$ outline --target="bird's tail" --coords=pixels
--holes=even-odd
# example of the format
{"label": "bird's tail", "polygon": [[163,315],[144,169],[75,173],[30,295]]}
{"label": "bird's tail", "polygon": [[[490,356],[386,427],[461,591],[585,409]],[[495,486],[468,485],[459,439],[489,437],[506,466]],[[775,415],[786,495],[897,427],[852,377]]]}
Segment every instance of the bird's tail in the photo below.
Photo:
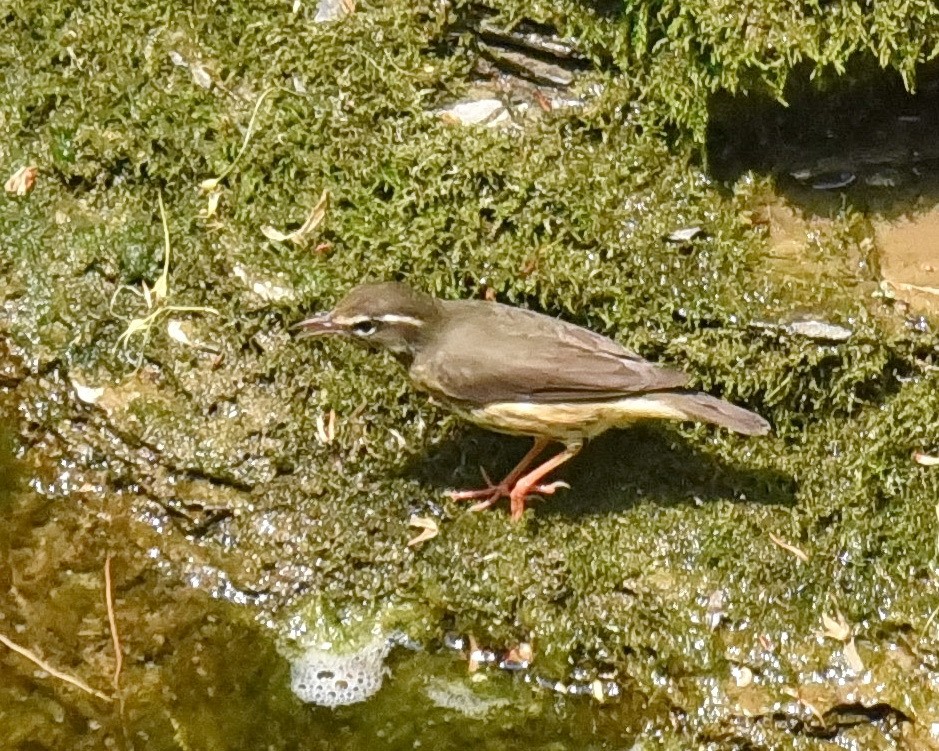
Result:
{"label": "bird's tail", "polygon": [[714,424],[744,435],[766,435],[771,427],[765,419],[753,412],[706,393],[693,391],[681,392],[662,392],[654,394],[654,399],[682,414],[686,419]]}

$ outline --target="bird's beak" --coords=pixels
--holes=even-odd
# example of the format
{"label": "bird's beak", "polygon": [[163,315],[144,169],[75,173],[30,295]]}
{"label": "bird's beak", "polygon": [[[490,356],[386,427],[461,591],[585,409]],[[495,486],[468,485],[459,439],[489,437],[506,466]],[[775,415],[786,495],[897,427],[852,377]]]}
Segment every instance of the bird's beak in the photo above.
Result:
{"label": "bird's beak", "polygon": [[312,317],[297,323],[291,326],[291,330],[296,331],[296,338],[300,339],[305,338],[335,334],[341,334],[346,333],[345,328],[332,320],[330,312],[323,312],[317,314]]}

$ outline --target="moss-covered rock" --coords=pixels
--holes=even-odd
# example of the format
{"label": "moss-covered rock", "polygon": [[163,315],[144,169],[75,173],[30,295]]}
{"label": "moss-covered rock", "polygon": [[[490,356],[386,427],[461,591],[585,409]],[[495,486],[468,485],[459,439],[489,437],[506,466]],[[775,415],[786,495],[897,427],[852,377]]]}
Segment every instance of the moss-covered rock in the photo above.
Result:
{"label": "moss-covered rock", "polygon": [[[809,60],[819,73],[841,70],[860,54],[897,69],[911,86],[916,65],[934,55],[939,29],[931,3],[881,3],[763,3],[751,9],[712,3],[500,4],[490,21],[510,24],[523,15],[574,35],[592,65],[572,87],[583,103],[507,128],[461,128],[432,111],[469,90],[476,59],[477,6],[402,3],[363,5],[341,22],[318,25],[308,4],[250,3],[206,6],[14,2],[3,17],[0,168],[37,163],[40,180],[30,196],[0,196],[0,331],[26,366],[0,386],[14,390],[25,454],[49,476],[42,486],[59,503],[75,504],[84,479],[163,534],[151,555],[201,588],[251,606],[276,626],[311,596],[342,618],[368,604],[425,644],[452,628],[501,645],[534,641],[539,669],[560,679],[576,664],[607,667],[656,727],[679,738],[722,739],[763,732],[762,719],[787,713],[800,728],[817,720],[787,689],[856,676],[835,640],[818,638],[823,616],[841,611],[884,689],[854,703],[888,706],[906,720],[932,721],[933,690],[924,678],[898,707],[902,671],[884,668],[900,641],[924,676],[937,593],[934,523],[939,474],[910,460],[911,450],[939,445],[934,344],[879,295],[875,265],[844,261],[869,256],[870,228],[861,212],[845,204],[784,264],[774,257],[759,211],[775,198],[771,180],[750,174],[720,185],[700,166],[699,152],[714,91],[781,94],[794,67]],[[644,427],[599,439],[564,474],[573,489],[535,507],[518,526],[501,513],[471,514],[443,498],[443,488],[476,484],[480,465],[498,474],[526,450],[523,442],[467,429],[415,394],[391,361],[342,343],[293,343],[286,329],[306,309],[327,307],[358,280],[401,278],[445,298],[486,294],[591,326],[656,359],[686,368],[700,386],[746,404],[772,419],[774,436],[751,441],[702,428]],[[261,227],[299,227],[325,189],[330,197],[326,216],[306,244],[270,241]],[[806,313],[849,332],[842,341],[812,339],[788,323]],[[165,200],[171,253],[165,300],[156,286],[165,260],[158,196]],[[412,513],[437,519],[439,535],[410,548]],[[743,666],[763,693],[741,699],[730,679]],[[834,727],[850,696],[831,694],[817,701]],[[62,482],[43,457],[54,446],[71,480]],[[101,397],[80,399],[75,384],[104,387]],[[217,205],[199,185],[219,175]],[[674,229],[701,229],[683,243],[667,240]]]}

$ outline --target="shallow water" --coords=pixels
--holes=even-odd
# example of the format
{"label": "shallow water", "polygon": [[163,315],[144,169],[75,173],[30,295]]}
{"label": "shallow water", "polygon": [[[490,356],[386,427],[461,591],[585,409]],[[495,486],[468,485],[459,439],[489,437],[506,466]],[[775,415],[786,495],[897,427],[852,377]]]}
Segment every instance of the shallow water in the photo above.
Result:
{"label": "shallow water", "polygon": [[[97,698],[0,646],[0,739],[15,749],[463,748],[931,748],[939,726],[936,631],[939,585],[934,528],[939,442],[939,358],[929,325],[899,284],[929,288],[936,194],[927,175],[935,145],[928,86],[917,101],[869,71],[873,87],[786,109],[743,101],[723,146],[702,155],[680,123],[721,125],[711,53],[703,52],[668,85],[688,96],[686,73],[698,71],[697,100],[662,101],[657,77],[678,58],[657,58],[651,71],[623,45],[627,27],[577,7],[593,52],[573,65],[571,90],[548,91],[497,66],[544,80],[546,48],[519,59],[521,40],[479,29],[476,7],[398,2],[362,8],[341,23],[317,27],[310,4],[256,3],[217,9],[41,4],[32,0],[3,18],[18,43],[0,46],[11,73],[0,92],[13,137],[0,141],[2,164],[39,163],[37,184],[27,196],[0,195],[0,406],[16,459],[0,454],[0,633],[106,697]],[[602,436],[558,475],[572,485],[511,524],[502,508],[472,515],[443,495],[513,466],[527,443],[467,428],[413,392],[392,362],[338,343],[292,342],[288,325],[361,280],[395,277],[447,297],[489,297],[579,322],[692,375],[695,384],[757,410],[774,424],[773,434],[757,441],[692,426],[645,426]],[[365,703],[332,709],[303,705],[291,693],[288,659],[299,634],[346,652],[371,628],[407,636],[420,650],[394,649],[384,687]],[[445,645],[472,636],[497,657],[531,644],[533,664],[517,673],[472,663],[469,650]],[[302,221],[326,192],[329,206],[306,244],[270,239]],[[450,103],[481,95],[495,127],[462,127]],[[413,547],[412,515],[434,521],[439,535]],[[649,53],[683,43],[669,33],[650,43]],[[154,33],[127,34],[126,18]],[[116,678],[115,637],[124,660]]]}

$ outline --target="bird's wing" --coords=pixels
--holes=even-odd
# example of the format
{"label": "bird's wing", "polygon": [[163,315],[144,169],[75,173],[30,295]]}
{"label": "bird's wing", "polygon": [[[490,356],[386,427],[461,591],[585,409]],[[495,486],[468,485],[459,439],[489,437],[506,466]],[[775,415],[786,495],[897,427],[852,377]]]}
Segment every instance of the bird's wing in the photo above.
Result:
{"label": "bird's wing", "polygon": [[681,388],[689,381],[686,374],[655,365],[607,338],[581,327],[525,310],[487,303],[462,302],[437,337],[423,347],[411,365],[410,376],[417,386],[442,398],[467,405],[481,405],[504,401],[526,401],[550,403],[615,398],[647,392]]}

